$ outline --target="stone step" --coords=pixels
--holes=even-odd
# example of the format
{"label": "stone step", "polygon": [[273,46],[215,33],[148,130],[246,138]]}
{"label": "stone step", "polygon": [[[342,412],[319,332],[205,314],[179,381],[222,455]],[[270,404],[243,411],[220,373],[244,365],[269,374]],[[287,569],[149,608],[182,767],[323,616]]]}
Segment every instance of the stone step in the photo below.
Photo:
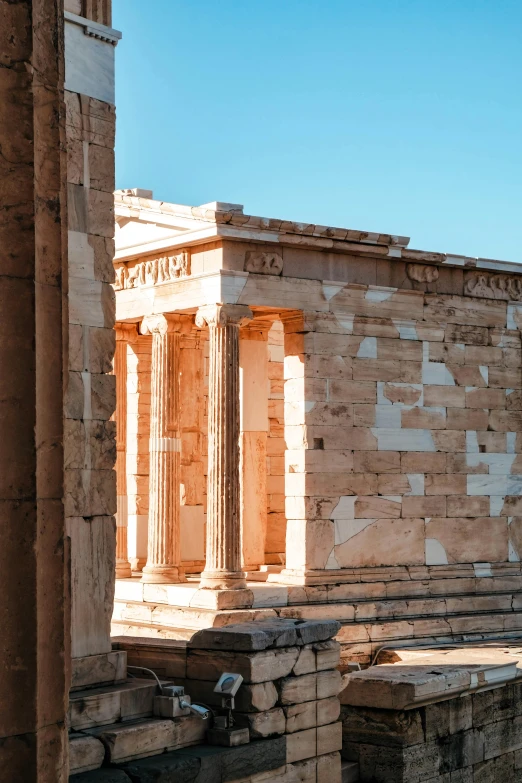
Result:
{"label": "stone step", "polygon": [[345,623],[372,623],[423,617],[439,617],[492,613],[515,613],[522,608],[522,597],[520,593],[507,592],[491,595],[469,595],[405,599],[360,600],[331,603],[320,602],[287,606],[268,606],[249,609],[227,610],[201,609],[166,605],[162,603],[116,599],[113,617],[114,621],[159,625],[166,627],[198,629],[237,622],[240,615],[242,621],[263,619],[262,617],[273,617],[274,613],[283,618],[318,619],[333,619]]}
{"label": "stone step", "polygon": [[248,582],[266,582],[268,578],[269,574],[268,572],[259,570],[254,571],[245,571],[246,578]]}
{"label": "stone step", "polygon": [[69,764],[70,774],[86,772],[100,768],[103,763],[105,755],[105,749],[103,744],[99,739],[83,734],[70,733],[69,738]]}
{"label": "stone step", "polygon": [[356,762],[344,761],[343,759],[341,766],[341,783],[358,783],[359,779],[359,764]]}
{"label": "stone step", "polygon": [[147,717],[153,715],[153,700],[158,691],[157,683],[150,679],[135,678],[120,685],[108,686],[80,691],[76,691],[71,694],[69,708],[69,727],[74,730],[79,730]]}
{"label": "stone step", "polygon": [[[304,586],[277,583],[281,566],[265,565],[258,571],[252,572],[253,580],[250,585],[254,593],[254,606],[287,606],[311,604],[329,604],[368,602],[379,602],[385,600],[439,599],[455,597],[507,594],[519,594],[522,590],[522,575],[513,573],[483,576],[457,575],[436,577],[433,573],[422,580],[407,572],[395,577],[389,573],[386,580],[376,574],[366,575],[367,581],[361,581],[365,575],[352,575],[352,582]],[[188,608],[198,607],[197,598],[199,583],[194,580],[179,584],[153,584],[143,583],[140,578],[116,579],[115,596],[117,600],[141,602]],[[266,573],[268,584],[257,581]],[[262,603],[268,598],[271,603]],[[277,594],[277,603],[273,602]]]}
{"label": "stone step", "polygon": [[182,640],[189,641],[199,629],[192,629],[164,626],[159,624],[141,623],[137,621],[113,620],[111,624],[111,637],[125,636],[155,639]]}
{"label": "stone step", "polygon": [[134,759],[139,759],[182,748],[203,743],[208,725],[208,721],[193,715],[170,719],[151,718],[144,720],[98,727],[85,730],[85,734],[103,743],[108,763],[120,763]]}

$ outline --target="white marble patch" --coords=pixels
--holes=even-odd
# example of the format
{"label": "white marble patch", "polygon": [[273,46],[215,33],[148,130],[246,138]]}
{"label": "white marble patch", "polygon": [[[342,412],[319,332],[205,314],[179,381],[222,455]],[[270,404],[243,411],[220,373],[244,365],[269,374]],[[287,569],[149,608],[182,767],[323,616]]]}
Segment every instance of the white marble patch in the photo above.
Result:
{"label": "white marble patch", "polygon": [[473,564],[474,571],[476,577],[488,577],[492,576],[491,564],[486,562],[478,562]]}
{"label": "white marble patch", "polygon": [[477,433],[474,431],[466,431],[466,449],[467,453],[479,453],[479,447]]}
{"label": "white marble patch", "polygon": [[489,475],[509,475],[516,456],[514,453],[510,454],[494,453],[468,453],[466,456],[466,463],[468,467],[476,467],[481,464],[485,464],[489,466]]}
{"label": "white marble patch", "polygon": [[334,526],[335,532],[335,545],[339,545],[342,544],[359,533],[367,527],[375,522],[377,519],[358,519],[356,520],[335,520]]}
{"label": "white marble patch", "polygon": [[467,491],[469,495],[514,496],[522,494],[522,475],[469,475],[467,478]]}
{"label": "white marble patch", "polygon": [[336,570],[340,569],[340,567],[336,559],[335,554],[335,548],[333,548],[330,554],[326,563],[325,568],[328,570]]}
{"label": "white marble patch", "polygon": [[392,405],[375,405],[375,426],[380,428],[401,429],[401,407]]}
{"label": "white marble patch", "polygon": [[353,520],[355,517],[355,502],[359,496],[342,496],[330,515],[332,520]]}
{"label": "white marble patch", "polygon": [[365,298],[368,301],[378,303],[383,302],[391,298],[391,296],[399,289],[393,288],[377,288],[371,287],[366,291]]}
{"label": "white marble patch", "polygon": [[512,330],[517,330],[520,328],[519,325],[522,321],[522,305],[518,305],[513,303],[509,303],[507,309],[507,329]]}
{"label": "white marble patch", "polygon": [[489,516],[494,517],[500,516],[504,505],[505,496],[501,495],[490,495],[490,507]]}
{"label": "white marble patch", "polygon": [[507,484],[505,476],[475,475],[467,475],[467,495],[485,495],[498,496],[507,494]]}
{"label": "white marble patch", "polygon": [[407,320],[392,319],[392,322],[399,332],[400,339],[407,340],[417,340],[418,338],[416,327],[416,322]]}
{"label": "white marble patch", "polygon": [[508,558],[509,562],[520,562],[520,558],[511,540],[509,540],[508,545]]}
{"label": "white marble patch", "polygon": [[378,446],[378,450],[385,451],[436,451],[431,431],[423,429],[403,429],[371,428],[372,434],[377,438]]}
{"label": "white marble patch", "polygon": [[410,491],[406,492],[405,495],[418,496],[424,495],[425,491],[425,477],[423,473],[421,474],[406,474],[410,485]]}
{"label": "white marble patch", "polygon": [[511,475],[505,477],[506,479],[507,490],[505,494],[511,496],[522,495],[522,475]]}
{"label": "white marble patch", "polygon": [[479,370],[482,377],[486,385],[488,384],[489,369],[488,366],[480,366],[479,364]]}
{"label": "white marble patch", "polygon": [[349,333],[353,333],[353,328],[355,315],[344,315],[341,317],[336,315],[336,319],[338,323],[345,331]]}
{"label": "white marble patch", "polygon": [[324,295],[328,302],[342,290],[346,287],[346,283],[335,283],[330,281],[328,282],[323,282],[322,285]]}
{"label": "white marble patch", "polygon": [[441,385],[454,386],[456,382],[444,363],[434,362],[423,362],[422,367],[422,378],[423,384],[432,385]]}
{"label": "white marble patch", "polygon": [[366,358],[377,359],[377,338],[369,336],[363,338],[358,350],[357,355],[358,358]]}
{"label": "white marble patch", "polygon": [[429,538],[425,538],[425,547],[426,565],[444,565],[448,564],[448,560],[446,552],[441,543],[437,539]]}

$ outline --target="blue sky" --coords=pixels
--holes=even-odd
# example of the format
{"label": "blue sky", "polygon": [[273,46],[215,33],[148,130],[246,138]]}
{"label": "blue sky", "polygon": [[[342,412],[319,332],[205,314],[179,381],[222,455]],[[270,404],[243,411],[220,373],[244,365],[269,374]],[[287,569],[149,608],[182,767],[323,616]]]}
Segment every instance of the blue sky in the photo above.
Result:
{"label": "blue sky", "polygon": [[158,199],[195,205],[215,200],[243,203],[246,213],[411,236],[410,247],[522,261],[521,221],[522,191],[522,6],[521,0],[229,0],[225,4],[211,0],[114,0],[113,24],[124,33],[117,50],[117,187],[151,188]]}

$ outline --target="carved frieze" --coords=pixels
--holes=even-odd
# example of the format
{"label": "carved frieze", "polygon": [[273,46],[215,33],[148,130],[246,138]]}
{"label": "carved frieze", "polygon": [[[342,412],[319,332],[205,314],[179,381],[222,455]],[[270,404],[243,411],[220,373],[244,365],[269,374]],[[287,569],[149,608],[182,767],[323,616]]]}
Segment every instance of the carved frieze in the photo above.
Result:
{"label": "carved frieze", "polygon": [[144,261],[129,268],[125,263],[115,269],[115,290],[128,289],[154,285],[165,282],[173,281],[190,276],[190,254],[188,250],[182,250],[179,254]]}
{"label": "carved frieze", "polygon": [[513,275],[503,274],[490,274],[482,272],[474,272],[469,274],[465,282],[464,289],[465,294],[476,297],[510,301],[522,301],[522,277]]}
{"label": "carved frieze", "polygon": [[275,252],[255,251],[247,251],[245,257],[244,271],[258,274],[279,275],[282,273],[283,265],[283,259],[281,255]]}
{"label": "carved frieze", "polygon": [[429,283],[435,282],[439,277],[439,271],[437,267],[432,265],[408,263],[406,267],[407,276],[411,280],[416,282]]}

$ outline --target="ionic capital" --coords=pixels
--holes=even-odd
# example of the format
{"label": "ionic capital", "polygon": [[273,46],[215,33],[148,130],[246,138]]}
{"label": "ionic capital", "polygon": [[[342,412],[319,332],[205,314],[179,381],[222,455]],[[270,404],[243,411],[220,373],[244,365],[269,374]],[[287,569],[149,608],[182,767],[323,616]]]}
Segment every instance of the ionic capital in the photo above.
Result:
{"label": "ionic capital", "polygon": [[114,328],[116,335],[116,340],[117,342],[121,341],[125,342],[134,343],[137,339],[137,328],[135,323],[126,323],[123,322],[115,324]]}
{"label": "ionic capital", "polygon": [[243,305],[221,304],[205,305],[199,309],[196,314],[196,325],[201,328],[205,326],[224,327],[230,325],[242,326],[253,318],[253,314],[249,307]]}
{"label": "ionic capital", "polygon": [[184,330],[187,325],[190,326],[190,319],[177,313],[172,314],[157,314],[144,317],[140,325],[140,334],[145,335],[156,333],[162,335],[172,332],[178,332]]}

